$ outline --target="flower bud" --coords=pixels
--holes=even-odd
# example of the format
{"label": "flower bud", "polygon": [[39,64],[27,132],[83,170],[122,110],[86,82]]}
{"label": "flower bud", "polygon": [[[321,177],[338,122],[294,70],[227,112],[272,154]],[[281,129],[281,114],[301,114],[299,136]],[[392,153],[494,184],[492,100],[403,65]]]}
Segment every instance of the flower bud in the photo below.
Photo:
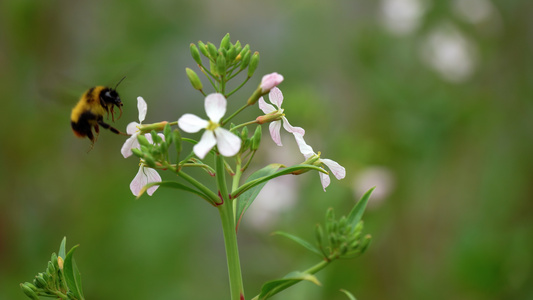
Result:
{"label": "flower bud", "polygon": [[275,72],[274,73],[268,74],[262,77],[262,80],[260,86],[262,93],[265,94],[269,92],[270,90],[278,85],[284,80],[283,76]]}
{"label": "flower bud", "polygon": [[256,103],[262,95],[261,89],[259,88],[254,91],[254,92],[247,101],[247,105],[252,105]]}
{"label": "flower bud", "polygon": [[251,57],[250,62],[248,68],[248,77],[252,77],[254,73],[257,68],[259,61],[259,52],[256,51]]}
{"label": "flower bud", "polygon": [[155,168],[155,165],[156,167],[155,161],[153,157],[149,155],[145,155],[145,157],[143,159],[145,163],[148,167]]}
{"label": "flower bud", "polygon": [[319,224],[317,224],[315,228],[315,234],[319,248],[323,248],[324,238],[324,232],[322,226]]}
{"label": "flower bud", "polygon": [[144,154],[140,149],[136,148],[132,148],[131,150],[134,155],[140,158],[144,158]]}
{"label": "flower bud", "polygon": [[196,45],[192,43],[190,45],[190,49],[191,55],[197,64],[200,65],[202,64],[199,51]]}
{"label": "flower bud", "polygon": [[223,55],[221,55],[217,57],[216,64],[216,69],[218,74],[222,76],[224,76],[226,72],[226,61]]}
{"label": "flower bud", "polygon": [[251,150],[256,151],[259,147],[262,135],[262,130],[261,126],[257,126],[253,136],[252,139],[252,141]]}
{"label": "flower bud", "polygon": [[148,140],[144,135],[139,135],[138,134],[137,139],[140,144],[141,145],[145,146],[149,148],[150,148],[151,144]]}
{"label": "flower bud", "polygon": [[188,77],[194,89],[201,91],[203,87],[203,86],[199,78],[195,72],[191,69],[190,68],[186,68],[187,77]]}
{"label": "flower bud", "polygon": [[218,52],[214,44],[208,42],[207,47],[207,49],[209,56],[212,60],[216,60],[218,56]]}
{"label": "flower bud", "polygon": [[199,41],[198,43],[199,49],[202,54],[207,57],[209,57],[209,54],[207,50],[207,47],[203,42]]}
{"label": "flower bud", "polygon": [[47,282],[43,277],[41,273],[40,275],[36,276],[35,280],[34,280],[36,287],[45,289],[48,285]]}
{"label": "flower bud", "polygon": [[248,128],[245,126],[241,131],[241,139],[244,140],[248,139]]}
{"label": "flower bud", "polygon": [[62,257],[58,256],[57,260],[58,264],[60,270],[63,270],[64,261]]}
{"label": "flower bud", "polygon": [[220,43],[220,49],[229,49],[230,45],[231,45],[230,40],[230,35],[228,32],[222,39]]}
{"label": "flower bud", "polygon": [[234,61],[237,55],[237,52],[235,47],[233,45],[227,52],[226,59],[227,57],[227,61],[232,62]]}
{"label": "flower bud", "polygon": [[20,286],[25,295],[34,300],[39,300],[39,298],[36,293],[37,288],[33,285],[30,283],[27,282],[23,284],[21,282]]}

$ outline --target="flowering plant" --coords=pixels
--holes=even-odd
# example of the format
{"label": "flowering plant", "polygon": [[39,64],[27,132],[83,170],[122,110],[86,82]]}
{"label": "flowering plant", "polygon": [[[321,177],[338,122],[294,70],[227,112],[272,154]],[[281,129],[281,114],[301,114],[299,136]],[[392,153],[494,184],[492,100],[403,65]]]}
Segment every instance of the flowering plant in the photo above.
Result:
{"label": "flowering plant", "polygon": [[[191,54],[200,71],[206,77],[214,91],[207,94],[196,72],[187,67],[186,72],[193,87],[203,95],[207,119],[186,112],[177,121],[143,124],[147,111],[147,104],[142,97],[138,97],[139,123],[133,122],[127,126],[127,132],[130,136],[125,142],[121,150],[123,157],[137,156],[139,160],[139,170],[130,185],[132,193],[138,198],[145,193],[152,196],[159,187],[179,189],[199,197],[218,210],[223,230],[232,300],[246,300],[244,290],[237,240],[239,225],[246,211],[269,180],[285,175],[298,175],[311,171],[318,171],[324,192],[330,183],[328,168],[337,179],[343,179],[346,173],[344,167],[330,159],[321,158],[304,140],[305,130],[290,124],[281,106],[284,99],[281,91],[278,87],[285,79],[278,72],[264,75],[259,85],[240,108],[225,118],[228,99],[252,78],[259,61],[259,53],[250,51],[250,45],[232,44],[228,33],[221,41],[218,47],[211,43],[190,44]],[[316,243],[311,243],[289,233],[275,232],[292,240],[320,257],[319,262],[304,271],[294,271],[281,278],[265,283],[255,297],[248,299],[266,299],[301,281],[319,282],[315,274],[337,259],[357,257],[364,252],[370,241],[370,236],[362,234],[363,224],[361,219],[372,189],[364,195],[347,216],[336,219],[332,209],[327,210],[325,224],[316,226]],[[74,248],[66,254],[64,240],[58,255],[53,254],[47,272],[39,274],[34,282],[21,284],[23,292],[32,299],[37,299],[41,296],[51,296],[63,299],[85,299],[81,290],[80,276],[72,257]],[[260,146],[263,124],[268,124],[270,135],[275,144],[281,147],[281,126],[293,136],[300,151],[304,157],[301,163],[291,166],[272,163],[250,174],[246,180],[241,180]],[[230,122],[244,110],[257,104],[263,114],[252,120],[236,125]],[[216,190],[212,190],[188,173],[190,168],[203,168],[216,184]],[[245,79],[233,90],[227,91],[228,82],[245,71]],[[160,175],[162,171],[171,172],[178,176],[176,181],[163,181]],[[256,126],[253,134],[249,135],[248,126]],[[192,150],[185,150],[184,143],[192,144]],[[349,298],[354,299],[349,292],[342,290]],[[193,134],[203,131],[199,139]],[[62,260],[67,262],[68,268],[63,266]],[[264,98],[268,94],[269,105]]]}

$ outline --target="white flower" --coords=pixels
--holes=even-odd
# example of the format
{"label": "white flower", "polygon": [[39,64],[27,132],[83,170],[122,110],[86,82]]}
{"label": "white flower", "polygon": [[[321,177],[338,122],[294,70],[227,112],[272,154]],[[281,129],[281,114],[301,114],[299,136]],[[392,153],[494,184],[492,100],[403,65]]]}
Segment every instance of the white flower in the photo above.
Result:
{"label": "white flower", "polygon": [[262,77],[262,80],[260,86],[262,94],[266,93],[278,85],[284,80],[283,76],[275,72],[274,73],[268,74]]}
{"label": "white flower", "polygon": [[266,114],[278,114],[281,116],[281,120],[277,120],[270,123],[269,128],[270,133],[273,140],[278,146],[282,146],[280,134],[282,123],[285,130],[290,133],[297,133],[303,136],[305,134],[305,130],[300,127],[293,127],[286,118],[283,113],[284,111],[281,107],[283,100],[283,95],[280,89],[275,87],[270,90],[269,99],[274,105],[266,103],[262,96],[259,100],[259,108]]}
{"label": "white flower", "polygon": [[190,133],[196,133],[202,129],[206,129],[199,142],[193,148],[194,153],[202,160],[216,144],[221,155],[229,157],[238,153],[241,147],[241,139],[236,135],[224,128],[220,127],[219,123],[226,111],[227,102],[223,95],[218,93],[209,94],[205,99],[205,107],[206,113],[210,120],[208,121],[192,114],[184,114],[178,121],[179,127],[184,131]]}
{"label": "white flower", "polygon": [[[320,151],[318,155],[313,151],[312,147],[307,144],[306,143],[302,135],[295,133],[294,135],[297,143],[299,147],[300,151],[306,159],[308,159],[314,156],[318,158],[317,163],[326,165],[337,179],[339,180],[344,178],[346,174],[345,168],[333,160],[320,158]],[[320,178],[324,190],[324,192],[326,188],[330,183],[330,179],[329,175],[319,172]]]}
{"label": "white flower", "polygon": [[139,113],[139,123],[135,122],[129,123],[126,129],[127,133],[131,135],[125,142],[122,147],[121,150],[122,155],[126,158],[132,155],[131,148],[140,148],[140,145],[136,137],[140,134],[139,128],[144,120],[147,112],[147,105],[145,101],[142,97],[137,97],[137,105]]}
{"label": "white flower", "polygon": [[[147,167],[141,162],[140,167],[138,172],[132,181],[130,185],[130,189],[135,196],[138,196],[143,187],[148,184],[154,182],[161,182],[162,180],[160,176],[156,170],[152,168]],[[155,185],[147,189],[147,193],[151,196],[155,192],[159,186]]]}

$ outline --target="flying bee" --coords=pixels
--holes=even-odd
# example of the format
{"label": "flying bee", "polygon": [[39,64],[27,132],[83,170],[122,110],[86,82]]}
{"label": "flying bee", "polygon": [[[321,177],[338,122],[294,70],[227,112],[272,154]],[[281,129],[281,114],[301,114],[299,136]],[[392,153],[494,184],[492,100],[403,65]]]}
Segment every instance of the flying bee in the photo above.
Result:
{"label": "flying bee", "polygon": [[91,150],[99,133],[99,126],[109,130],[116,134],[128,135],[124,133],[104,122],[104,115],[107,115],[108,119],[110,114],[114,123],[115,119],[115,106],[119,109],[120,114],[117,120],[121,117],[123,104],[116,90],[118,86],[124,78],[122,78],[114,88],[100,86],[92,87],[83,94],[76,106],[72,109],[71,116],[71,126],[76,136],[81,137],[87,136],[91,141]]}

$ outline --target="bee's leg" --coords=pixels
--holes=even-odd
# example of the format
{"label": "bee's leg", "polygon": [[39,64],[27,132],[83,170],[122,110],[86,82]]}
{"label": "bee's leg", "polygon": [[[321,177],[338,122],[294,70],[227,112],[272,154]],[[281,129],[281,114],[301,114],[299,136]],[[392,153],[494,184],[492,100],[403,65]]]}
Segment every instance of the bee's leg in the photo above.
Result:
{"label": "bee's leg", "polygon": [[107,129],[116,134],[119,134],[129,136],[129,134],[125,133],[122,132],[99,119],[98,124],[101,126],[106,129]]}
{"label": "bee's leg", "polygon": [[91,145],[88,151],[87,152],[87,153],[91,151],[93,148],[96,141],[96,139],[94,135],[93,134],[92,130],[90,130],[87,132],[87,136],[91,141]]}

